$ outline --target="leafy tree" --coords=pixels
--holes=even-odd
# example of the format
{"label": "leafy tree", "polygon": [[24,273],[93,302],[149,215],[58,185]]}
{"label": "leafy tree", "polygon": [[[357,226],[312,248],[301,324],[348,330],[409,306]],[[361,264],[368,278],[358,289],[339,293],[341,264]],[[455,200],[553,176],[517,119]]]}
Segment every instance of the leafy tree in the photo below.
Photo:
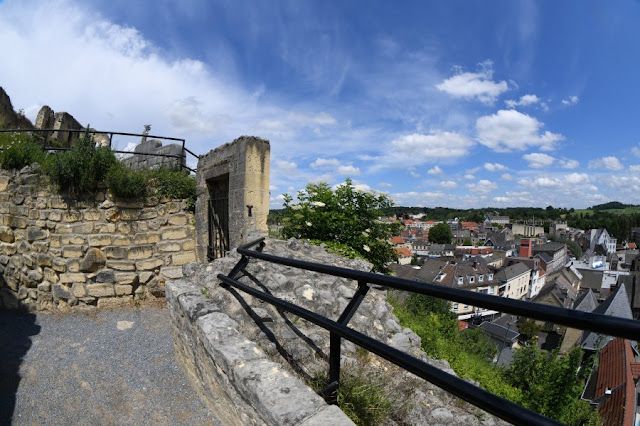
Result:
{"label": "leafy tree", "polygon": [[326,183],[308,184],[306,189],[298,192],[298,202],[294,203],[292,197],[285,193],[284,212],[282,234],[285,238],[295,237],[342,245],[371,262],[375,271],[387,271],[386,263],[397,258],[394,250],[388,241],[391,236],[399,232],[398,225],[384,223],[377,220],[381,210],[392,206],[393,202],[387,195],[363,191],[355,188],[348,178],[345,183],[334,190]]}
{"label": "leafy tree", "polygon": [[443,222],[436,225],[432,227],[429,231],[428,237],[430,242],[434,243],[443,244],[450,244],[452,240],[453,236],[448,224]]}
{"label": "leafy tree", "polygon": [[465,246],[472,246],[473,244],[470,238],[466,238],[463,242],[462,244]]}

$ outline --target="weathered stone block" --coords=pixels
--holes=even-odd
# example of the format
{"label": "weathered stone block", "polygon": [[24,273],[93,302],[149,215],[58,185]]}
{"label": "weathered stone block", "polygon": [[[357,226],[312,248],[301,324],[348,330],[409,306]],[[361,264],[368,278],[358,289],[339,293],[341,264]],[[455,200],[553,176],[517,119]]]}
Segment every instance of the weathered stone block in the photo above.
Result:
{"label": "weathered stone block", "polygon": [[80,283],[74,283],[71,288],[71,291],[74,297],[79,298],[86,297],[87,295],[88,294],[84,284]]}
{"label": "weathered stone block", "polygon": [[52,289],[52,294],[54,298],[54,300],[63,299],[63,300],[67,300],[72,297],[71,291],[70,290],[67,286],[60,284],[53,284]]}
{"label": "weathered stone block", "polygon": [[78,246],[84,244],[86,239],[82,236],[70,234],[67,235],[62,235],[60,238],[60,242],[63,246],[66,245],[74,245]]}
{"label": "weathered stone block", "polygon": [[107,309],[112,308],[119,307],[131,304],[133,300],[133,296],[124,296],[120,297],[99,298],[97,302],[98,309]]}
{"label": "weathered stone block", "polygon": [[6,218],[6,223],[9,227],[14,228],[25,229],[27,226],[27,220],[23,217],[19,217],[11,215]]}
{"label": "weathered stone block", "polygon": [[182,266],[169,266],[161,268],[161,273],[165,278],[170,279],[178,279],[183,277],[182,268]]}
{"label": "weathered stone block", "polygon": [[43,267],[50,267],[52,266],[53,258],[54,257],[47,253],[39,253],[36,258],[37,260],[37,265]]}
{"label": "weathered stone block", "polygon": [[74,259],[76,258],[67,260],[67,271],[70,272],[79,272],[80,270],[80,263],[79,259]]}
{"label": "weathered stone block", "polygon": [[170,216],[168,219],[168,224],[174,226],[180,226],[187,225],[187,221],[188,219],[186,214],[177,214]]}
{"label": "weathered stone block", "polygon": [[103,250],[104,254],[106,255],[107,259],[124,259],[126,254],[126,251],[124,247],[115,247],[111,246],[109,247],[104,247]]}
{"label": "weathered stone block", "polygon": [[48,220],[55,222],[60,222],[62,219],[62,215],[64,212],[65,211],[55,210],[50,210],[48,216]]}
{"label": "weathered stone block", "polygon": [[88,238],[88,244],[91,246],[96,247],[100,247],[110,245],[112,241],[112,237],[109,235],[99,234],[95,234],[97,235],[89,235]]}
{"label": "weathered stone block", "polygon": [[184,251],[191,250],[195,250],[195,240],[191,239],[182,242],[182,250],[186,250]]}
{"label": "weathered stone block", "polygon": [[80,263],[80,270],[84,272],[94,272],[104,267],[106,263],[106,257],[104,253],[98,248],[93,247],[89,249]]}
{"label": "weathered stone block", "polygon": [[158,214],[157,210],[153,209],[146,209],[140,214],[139,219],[142,220],[147,220],[157,218]]}
{"label": "weathered stone block", "polygon": [[113,260],[107,259],[107,263],[106,266],[115,270],[120,271],[135,271],[135,263],[131,261],[119,260]]}
{"label": "weathered stone block", "polygon": [[41,271],[39,267],[38,269],[34,269],[29,271],[27,275],[30,284],[29,287],[36,287],[36,284],[41,282],[44,276],[42,271]]}
{"label": "weathered stone block", "polygon": [[136,209],[122,209],[120,215],[120,219],[126,221],[133,221],[141,219],[140,216],[140,210]]}
{"label": "weathered stone block", "polygon": [[133,286],[131,285],[116,285],[115,288],[116,296],[129,295],[133,294]]}
{"label": "weathered stone block", "polygon": [[48,253],[49,249],[49,241],[38,241],[32,243],[32,247],[36,252],[41,253]]}
{"label": "weathered stone block", "polygon": [[96,210],[87,210],[89,211],[85,211],[83,217],[85,221],[97,221],[101,219],[101,216],[100,211]]}
{"label": "weathered stone block", "polygon": [[151,244],[156,243],[160,241],[160,236],[159,234],[154,232],[149,232],[151,233],[141,233],[135,234],[134,239],[134,244]]}
{"label": "weathered stone block", "polygon": [[127,246],[131,245],[131,238],[127,236],[116,235],[113,239],[113,243],[111,243],[115,246]]}
{"label": "weathered stone block", "polygon": [[161,235],[163,240],[175,240],[184,239],[188,237],[187,230],[183,227],[167,227],[161,230]]}
{"label": "weathered stone block", "polygon": [[165,242],[161,242],[156,245],[158,251],[163,252],[177,252],[182,250],[182,246],[179,242],[171,241],[163,241]]}
{"label": "weathered stone block", "polygon": [[173,265],[181,265],[189,263],[195,262],[196,260],[195,252],[185,252],[187,253],[174,254],[171,256]]}
{"label": "weathered stone block", "polygon": [[81,234],[90,234],[94,232],[94,223],[90,222],[86,223],[84,223],[71,225],[71,227],[72,233]]}
{"label": "weathered stone block", "polygon": [[160,267],[164,265],[163,261],[159,259],[150,259],[148,260],[144,260],[136,262],[136,270],[141,271],[155,270],[155,269]]}
{"label": "weathered stone block", "polygon": [[138,274],[134,273],[119,272],[115,274],[115,276],[117,284],[123,285],[127,285],[129,284],[134,285],[138,283],[139,279]]}
{"label": "weathered stone block", "polygon": [[52,197],[50,200],[50,207],[53,209],[68,209],[69,205],[60,197]]}
{"label": "weathered stone block", "polygon": [[145,271],[144,272],[140,272],[139,277],[139,281],[141,284],[145,284],[155,275],[153,272]]}
{"label": "weathered stone block", "polygon": [[5,255],[10,256],[14,255],[17,251],[17,248],[15,244],[16,243],[12,244],[0,243],[0,252]]}
{"label": "weathered stone block", "polygon": [[74,245],[67,245],[62,248],[62,256],[66,258],[79,258],[83,256],[84,252],[82,246]]}
{"label": "weathered stone block", "polygon": [[59,279],[57,273],[52,268],[46,267],[45,267],[43,271],[44,275],[44,279],[52,283],[57,283]]}
{"label": "weathered stone block", "polygon": [[30,243],[31,242],[38,240],[43,240],[49,237],[49,231],[47,230],[35,227],[28,227],[27,230],[27,239]]}
{"label": "weathered stone block", "polygon": [[96,282],[101,283],[111,283],[115,282],[115,272],[112,270],[103,270],[98,272],[95,278],[96,278]]}
{"label": "weathered stone block", "polygon": [[85,283],[86,281],[86,275],[83,273],[63,273],[61,274],[60,275],[60,283],[64,284],[79,283]]}
{"label": "weathered stone block", "polygon": [[156,277],[156,278],[152,279],[147,285],[147,287],[149,291],[153,296],[158,297],[164,297],[165,295],[165,283],[164,279],[162,279]]}
{"label": "weathered stone block", "polygon": [[7,243],[11,243],[15,242],[15,237],[14,233],[12,229],[6,226],[0,226],[0,241]]}
{"label": "weathered stone block", "polygon": [[82,220],[82,215],[79,211],[75,210],[66,210],[62,215],[62,221],[68,223],[74,223]]}
{"label": "weathered stone block", "polygon": [[103,234],[108,233],[114,233],[116,230],[116,225],[113,223],[96,223],[96,232],[99,232]]}
{"label": "weathered stone block", "polygon": [[58,258],[54,258],[52,264],[54,271],[59,272],[66,272],[67,268],[67,261],[66,259]]}
{"label": "weathered stone block", "polygon": [[52,291],[51,290],[51,283],[47,281],[42,281],[44,282],[39,283],[37,287],[37,290],[44,293]]}
{"label": "weathered stone block", "polygon": [[127,251],[127,259],[132,260],[149,259],[153,254],[153,246],[149,245],[140,245],[138,246],[131,246]]}
{"label": "weathered stone block", "polygon": [[89,296],[98,297],[110,297],[115,296],[114,286],[111,284],[98,283],[100,284],[86,284],[87,293]]}
{"label": "weathered stone block", "polygon": [[0,191],[4,191],[7,190],[10,181],[10,177],[8,176],[0,176]]}

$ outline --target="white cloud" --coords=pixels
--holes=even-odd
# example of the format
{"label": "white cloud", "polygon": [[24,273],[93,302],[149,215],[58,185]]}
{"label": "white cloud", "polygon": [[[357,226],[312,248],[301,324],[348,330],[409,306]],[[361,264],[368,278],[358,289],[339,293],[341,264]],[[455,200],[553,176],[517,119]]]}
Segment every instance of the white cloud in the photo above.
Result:
{"label": "white cloud", "polygon": [[393,184],[385,182],[380,182],[378,185],[381,187],[385,188],[389,188],[393,187]]}
{"label": "white cloud", "polygon": [[282,160],[278,160],[274,162],[279,170],[290,172],[296,170],[297,170],[297,164],[294,162],[286,161]]}
{"label": "white cloud", "polygon": [[507,173],[501,175],[501,179],[508,181],[512,181],[514,178],[513,176]]}
{"label": "white cloud", "polygon": [[431,191],[419,192],[412,191],[408,192],[392,193],[391,197],[394,201],[396,205],[415,206],[419,206],[432,205],[437,202],[441,202],[446,195],[440,191]]}
{"label": "white cloud", "polygon": [[392,162],[391,166],[405,167],[408,165],[416,165],[441,160],[451,160],[468,155],[470,149],[473,145],[473,141],[461,134],[450,132],[436,132],[429,134],[412,134],[399,137],[391,142],[392,147],[388,156],[388,160]]}
{"label": "white cloud", "polygon": [[417,178],[421,177],[419,173],[418,173],[414,170],[409,170],[409,173],[412,177]]}
{"label": "white cloud", "polygon": [[614,156],[601,157],[603,158],[590,161],[588,165],[589,169],[602,169],[602,168],[613,171],[618,171],[623,169],[624,167],[618,158]]}
{"label": "white cloud", "polygon": [[442,188],[451,189],[455,188],[458,186],[456,182],[452,181],[443,181],[438,185],[441,186]]}
{"label": "white cloud", "polygon": [[337,174],[342,175],[360,175],[360,169],[354,166],[350,165],[343,165],[337,168]]}
{"label": "white cloud", "polygon": [[464,185],[472,191],[472,192],[476,192],[482,194],[486,194],[498,188],[498,184],[489,180],[483,179],[473,183]]}
{"label": "white cloud", "polygon": [[576,160],[558,160],[559,165],[563,168],[568,169],[575,169],[579,167],[580,163]]}
{"label": "white cloud", "polygon": [[634,173],[640,173],[640,165],[630,165],[628,170]]}
{"label": "white cloud", "polygon": [[542,168],[547,167],[554,163],[555,158],[549,155],[542,153],[532,153],[523,155],[523,159],[529,163],[529,167],[536,168]]}
{"label": "white cloud", "polygon": [[590,179],[588,175],[583,173],[571,173],[571,174],[555,176],[540,176],[532,178],[524,178],[519,180],[518,183],[524,186],[548,188],[565,188],[569,190],[576,186],[584,185],[590,182]]}
{"label": "white cloud", "polygon": [[508,90],[508,84],[504,81],[496,82],[492,80],[493,74],[491,67],[491,63],[487,62],[484,70],[476,73],[464,72],[455,75],[447,79],[436,85],[437,89],[457,98],[476,99],[483,103],[490,104],[494,103],[498,96]]}
{"label": "white cloud", "polygon": [[484,116],[477,119],[476,126],[479,142],[493,150],[499,152],[508,152],[516,150],[524,150],[530,147],[537,148],[545,151],[554,149],[554,145],[565,138],[562,135],[549,132],[539,133],[544,125],[533,117],[514,110],[499,110],[496,114],[488,116]]}
{"label": "white cloud", "polygon": [[316,125],[324,126],[337,125],[337,120],[329,114],[324,112],[319,113],[315,114],[307,114],[295,112],[288,114],[288,119],[293,122],[305,126],[318,126]]}
{"label": "white cloud", "polygon": [[493,200],[500,203],[507,203],[511,201],[511,198],[507,197],[494,197]]}
{"label": "white cloud", "polygon": [[508,170],[508,167],[499,163],[485,163],[484,166],[485,169],[492,172],[497,171],[503,171]]}
{"label": "white cloud", "polygon": [[573,105],[577,104],[579,101],[579,97],[577,96],[571,96],[567,98],[562,100],[562,104],[570,106]]}
{"label": "white cloud", "polygon": [[338,159],[332,158],[317,158],[315,161],[310,164],[311,167],[315,169],[316,168],[337,167],[340,165],[340,161]]}
{"label": "white cloud", "polygon": [[640,148],[637,146],[636,146],[631,149],[633,155],[640,157]]}
{"label": "white cloud", "polygon": [[535,104],[539,102],[541,100],[534,94],[528,94],[520,97],[519,101],[513,100],[506,100],[505,102],[507,106],[511,108],[515,108],[517,106],[525,106]]}
{"label": "white cloud", "polygon": [[468,173],[464,175],[464,179],[469,180],[475,180],[475,175],[471,174],[472,173]]}
{"label": "white cloud", "polygon": [[443,170],[437,165],[430,169],[429,169],[427,173],[430,175],[438,175],[443,173]]}

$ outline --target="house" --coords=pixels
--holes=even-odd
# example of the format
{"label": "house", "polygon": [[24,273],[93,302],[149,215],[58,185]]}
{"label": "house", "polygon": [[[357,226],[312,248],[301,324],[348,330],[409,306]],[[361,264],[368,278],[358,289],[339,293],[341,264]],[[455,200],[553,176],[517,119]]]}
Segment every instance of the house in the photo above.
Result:
{"label": "house", "polygon": [[465,246],[459,245],[455,247],[455,251],[464,254],[462,255],[473,256],[479,255],[482,256],[491,256],[494,252],[494,247],[488,246]]}
{"label": "house", "polygon": [[608,253],[616,253],[617,239],[612,237],[604,227],[599,229],[592,229],[588,232],[589,242],[590,240],[589,249],[594,250],[597,245],[603,245]]}
{"label": "house", "polygon": [[[494,277],[494,272],[482,262],[475,260],[460,261],[452,260],[446,261],[438,259],[429,259],[424,264],[420,270],[415,276],[415,280],[426,282],[487,294],[499,295],[499,283]],[[474,307],[469,305],[453,302],[452,307],[452,311],[456,313],[459,319],[469,319],[474,313],[482,316],[495,314],[496,312]]]}
{"label": "house", "polygon": [[582,398],[598,405],[598,412],[605,426],[633,426],[637,424],[638,396],[636,389],[640,375],[640,363],[636,362],[637,352],[628,340],[620,338],[616,338],[607,343],[598,357],[597,367],[592,373],[583,393]]}
{"label": "house", "polygon": [[519,253],[519,257],[524,258],[531,258],[533,255],[533,240],[529,238],[521,238],[520,241]]}
{"label": "house", "polygon": [[449,257],[453,257],[455,253],[455,245],[451,244],[431,244],[428,249],[428,256]]}
{"label": "house", "polygon": [[567,248],[565,243],[550,242],[548,243],[534,246],[533,250],[534,256],[545,254],[548,256],[539,256],[545,264],[545,269],[547,274],[552,274],[557,271],[558,271],[565,265],[567,258]]}
{"label": "house", "polygon": [[530,273],[531,269],[525,264],[521,262],[517,262],[500,269],[496,272],[495,277],[499,284],[499,295],[504,297],[516,299],[522,299],[527,295],[529,291]]}
{"label": "house", "polygon": [[422,256],[427,256],[430,244],[428,241],[424,240],[417,240],[417,239],[413,241],[412,246],[413,247],[412,252],[417,255]]}
{"label": "house", "polygon": [[555,222],[550,224],[549,229],[549,234],[552,235],[560,237],[564,236],[568,227],[567,226],[567,222],[557,221]]}
{"label": "house", "polygon": [[489,225],[496,224],[500,225],[505,226],[510,223],[510,220],[508,216],[496,216],[487,215],[485,218],[484,223]]}
{"label": "house", "polygon": [[486,321],[477,326],[480,328],[487,334],[491,342],[495,345],[498,350],[498,354],[495,360],[496,364],[502,367],[508,368],[513,361],[514,350],[518,348],[518,339],[520,334],[515,326],[510,326],[506,327],[495,322]]}
{"label": "house", "polygon": [[[578,311],[587,312],[592,312],[598,305],[598,301],[593,292],[589,289],[586,291],[581,293],[576,301],[574,302],[573,309]],[[579,329],[567,328],[560,348],[560,353],[567,353],[577,344],[581,337],[583,331]]]}
{"label": "house", "polygon": [[517,223],[512,225],[511,229],[513,234],[522,236],[527,237],[534,237],[539,236],[544,234],[544,227],[540,226],[525,224],[521,224]]}
{"label": "house", "polygon": [[507,228],[500,231],[487,231],[486,234],[487,236],[484,243],[485,246],[493,246],[495,250],[510,252],[515,251],[517,246],[516,242],[511,231]]}
{"label": "house", "polygon": [[529,291],[526,298],[530,299],[536,297],[544,285],[545,283],[545,272],[541,267],[539,258],[516,257],[505,258],[504,266],[508,266],[516,262],[522,262],[530,268],[530,276]]}
{"label": "house", "polygon": [[398,263],[401,265],[406,265],[410,264],[413,257],[413,256],[410,250],[405,247],[395,247],[395,251],[398,259]]}
{"label": "house", "polygon": [[468,230],[473,233],[477,233],[479,228],[479,227],[478,223],[474,222],[465,221],[461,221],[460,224],[461,228],[464,229]]}
{"label": "house", "polygon": [[[629,303],[629,299],[624,285],[619,285],[608,298],[592,311],[593,313],[619,317],[629,319],[633,317]],[[607,343],[613,339],[611,336],[605,336],[585,329],[578,344],[584,351],[597,351],[604,347]]]}

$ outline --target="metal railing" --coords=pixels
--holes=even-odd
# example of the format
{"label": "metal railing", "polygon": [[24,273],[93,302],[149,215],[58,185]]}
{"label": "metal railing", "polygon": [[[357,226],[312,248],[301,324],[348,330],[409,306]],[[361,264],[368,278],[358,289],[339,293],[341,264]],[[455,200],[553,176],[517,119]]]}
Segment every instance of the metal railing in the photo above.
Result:
{"label": "metal railing", "polygon": [[[0,133],[44,133],[44,142],[42,147],[44,151],[65,151],[71,148],[50,146],[46,146],[47,138],[50,134],[57,133],[75,133],[103,134],[109,136],[109,143],[108,147],[115,153],[148,156],[166,157],[175,158],[179,160],[186,159],[187,153],[199,160],[199,156],[191,151],[185,146],[187,140],[180,138],[152,135],[141,133],[133,133],[109,131],[104,131],[81,129],[0,129]],[[159,139],[171,141],[181,142],[182,154],[178,155],[155,153],[133,152],[129,151],[117,150],[112,149],[113,135],[129,136],[153,139]],[[180,162],[181,167],[195,173],[197,171]]]}
{"label": "metal railing", "polygon": [[[329,385],[322,393],[330,402],[335,404],[340,374],[340,339],[346,339],[484,410],[514,424],[561,424],[556,421],[502,398],[379,341],[346,326],[369,290],[369,283],[499,311],[601,333],[633,340],[640,338],[640,325],[637,321],[555,307],[452,288],[436,284],[424,283],[362,271],[271,255],[261,252],[265,246],[264,237],[241,246],[236,250],[243,256],[228,275],[218,274],[217,278],[224,283],[273,305],[277,308],[292,313],[325,329],[330,332]],[[358,289],[337,322],[238,281],[251,258],[292,267],[355,280],[358,282]],[[251,250],[256,244],[258,249]]]}

